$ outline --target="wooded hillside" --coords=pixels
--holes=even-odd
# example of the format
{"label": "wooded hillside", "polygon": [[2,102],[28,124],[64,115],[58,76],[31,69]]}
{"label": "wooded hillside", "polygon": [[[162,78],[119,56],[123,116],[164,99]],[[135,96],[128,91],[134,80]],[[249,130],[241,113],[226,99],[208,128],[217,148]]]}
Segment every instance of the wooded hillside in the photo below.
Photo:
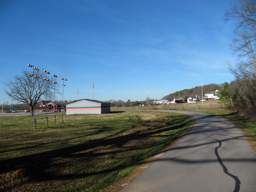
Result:
{"label": "wooded hillside", "polygon": [[[202,87],[200,86],[196,86],[196,87],[188,89],[184,89],[170,94],[162,98],[164,99],[173,100],[171,99],[177,98],[181,98],[194,97],[196,96],[201,97]],[[213,84],[209,84],[207,85],[203,85],[203,92],[206,93],[210,93],[220,89],[224,86],[223,85]]]}

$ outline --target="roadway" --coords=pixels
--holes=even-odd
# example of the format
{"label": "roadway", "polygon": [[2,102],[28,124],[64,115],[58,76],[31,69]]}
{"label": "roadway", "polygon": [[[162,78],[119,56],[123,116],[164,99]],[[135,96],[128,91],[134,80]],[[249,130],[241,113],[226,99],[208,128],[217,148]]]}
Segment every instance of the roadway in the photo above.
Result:
{"label": "roadway", "polygon": [[129,183],[121,192],[211,192],[256,192],[256,153],[248,142],[248,139],[239,128],[229,121],[221,117],[209,116],[203,114],[190,112],[185,113],[191,115],[198,121],[186,135],[172,145],[162,153],[146,164],[146,169]]}

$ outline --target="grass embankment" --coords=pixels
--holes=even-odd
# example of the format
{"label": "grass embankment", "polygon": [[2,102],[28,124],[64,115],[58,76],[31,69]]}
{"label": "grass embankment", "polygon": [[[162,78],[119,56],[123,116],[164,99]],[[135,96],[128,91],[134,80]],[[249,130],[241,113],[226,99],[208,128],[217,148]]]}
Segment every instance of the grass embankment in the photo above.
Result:
{"label": "grass embankment", "polygon": [[255,119],[250,118],[244,115],[242,115],[238,113],[231,113],[229,114],[220,115],[230,120],[241,128],[244,132],[247,137],[248,140],[256,151],[256,123]]}
{"label": "grass embankment", "polygon": [[247,117],[236,114],[231,114],[227,116],[229,119],[238,124],[243,128],[245,128],[251,131],[254,136],[256,136],[256,121],[251,119]]}
{"label": "grass embankment", "polygon": [[167,113],[153,112],[131,112],[118,113],[96,116],[71,116],[65,117],[64,123],[55,123],[54,115],[49,117],[48,129],[46,125],[45,116],[39,116],[37,129],[32,127],[32,117],[0,117],[0,191],[86,191],[90,192],[95,191],[99,191],[120,178],[126,176],[137,165],[143,163],[144,160],[158,153],[167,145],[176,138],[182,135],[191,122],[187,116]]}

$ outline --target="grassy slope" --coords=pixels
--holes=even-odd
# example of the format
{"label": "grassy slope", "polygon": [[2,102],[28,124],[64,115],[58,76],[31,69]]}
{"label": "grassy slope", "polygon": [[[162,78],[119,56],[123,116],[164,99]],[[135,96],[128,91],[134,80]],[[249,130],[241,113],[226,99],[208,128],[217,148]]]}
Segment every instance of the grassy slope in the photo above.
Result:
{"label": "grassy slope", "polygon": [[[36,129],[32,127],[32,121],[31,117],[0,117],[0,191],[99,191],[118,179],[130,173],[134,166],[140,164],[149,157],[156,154],[173,140],[183,134],[187,126],[191,123],[186,116],[168,113],[131,111],[131,112],[120,113],[98,116],[77,116],[65,117],[65,124],[54,123],[54,116],[49,116],[49,128],[46,127],[46,121],[45,116],[38,117],[38,125]],[[58,117],[58,123],[62,119]]]}

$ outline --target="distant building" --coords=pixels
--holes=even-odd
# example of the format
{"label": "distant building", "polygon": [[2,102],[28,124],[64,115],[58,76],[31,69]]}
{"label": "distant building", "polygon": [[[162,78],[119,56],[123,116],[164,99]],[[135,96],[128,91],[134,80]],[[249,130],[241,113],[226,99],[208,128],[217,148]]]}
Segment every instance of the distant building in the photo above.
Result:
{"label": "distant building", "polygon": [[176,99],[174,98],[171,102],[170,100],[170,104],[175,104],[176,103]]}
{"label": "distant building", "polygon": [[186,100],[184,98],[180,97],[181,98],[177,98],[173,99],[175,100],[175,103],[186,103]]}
{"label": "distant building", "polygon": [[182,98],[174,98],[173,100],[169,101],[169,104],[174,104],[185,103],[185,100]]}
{"label": "distant building", "polygon": [[206,93],[204,97],[206,100],[219,100],[220,99],[219,96],[218,96],[213,93]]}
{"label": "distant building", "polygon": [[187,103],[194,104],[196,103],[197,99],[196,98],[188,97],[187,99]]}
{"label": "distant building", "polygon": [[170,104],[170,101],[168,100],[155,100],[157,101],[153,101],[153,104],[159,105],[164,104]]}
{"label": "distant building", "polygon": [[60,112],[61,110],[61,106],[60,104],[56,102],[43,100],[44,101],[41,101],[37,104],[37,108],[43,112]]}
{"label": "distant building", "polygon": [[109,113],[110,111],[110,103],[103,102],[95,100],[87,99],[80,99],[82,100],[78,100],[68,103],[66,106],[66,113],[67,115],[84,114],[98,114]]}

